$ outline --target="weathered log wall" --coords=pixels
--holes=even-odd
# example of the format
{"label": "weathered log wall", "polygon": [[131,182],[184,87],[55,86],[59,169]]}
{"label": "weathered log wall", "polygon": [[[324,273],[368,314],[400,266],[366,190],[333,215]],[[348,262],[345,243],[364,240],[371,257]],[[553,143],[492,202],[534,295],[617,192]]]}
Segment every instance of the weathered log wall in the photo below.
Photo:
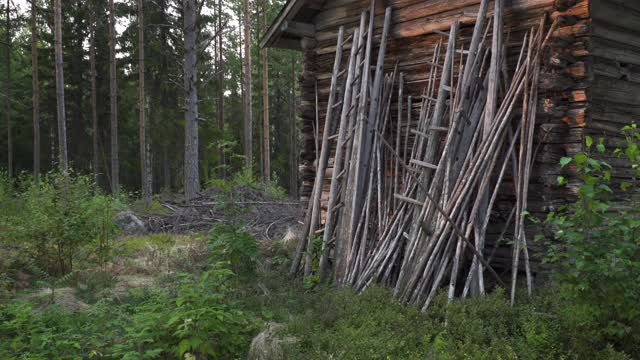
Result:
{"label": "weathered log wall", "polygon": [[[640,5],[626,0],[506,0],[505,22],[509,65],[515,63],[525,33],[547,15],[549,24],[555,21],[557,27],[550,40],[551,46],[543,60],[537,139],[540,146],[531,182],[529,206],[531,212],[541,216],[572,199],[577,190],[573,167],[560,168],[559,159],[583,150],[584,135],[605,136],[611,145],[615,144],[620,128],[640,115]],[[385,6],[391,6],[393,10],[391,37],[387,46],[386,68],[390,73],[397,62],[405,80],[404,109],[410,96],[412,100],[412,118],[416,120],[420,107],[420,98],[428,75],[426,62],[431,59],[435,45],[439,42],[446,44],[447,37],[438,32],[448,29],[456,19],[463,25],[461,32],[462,40],[469,39],[480,0],[376,0],[376,35],[380,36]],[[338,27],[344,24],[347,34],[351,34],[359,21],[360,13],[368,8],[369,0],[329,0],[315,18],[317,47],[305,51],[304,71],[301,77],[302,99],[300,110],[302,125],[301,197],[310,196],[315,174],[316,134],[322,134]],[[505,196],[498,204],[493,227],[488,231],[497,237],[513,205],[513,199]],[[630,172],[622,166],[613,171],[614,182],[628,180]],[[497,251],[496,261],[510,264],[507,248]],[[569,186],[559,187],[555,181],[559,174],[569,179]],[[397,125],[397,104],[392,104],[392,127]],[[507,193],[514,193],[511,178],[502,185]],[[327,179],[331,179],[332,163],[330,159]],[[618,159],[609,159],[614,165]]]}
{"label": "weathered log wall", "polygon": [[[590,21],[587,1],[583,1],[571,6],[562,6],[573,1],[556,1],[556,7],[553,0],[508,0],[505,25],[509,30],[509,49],[514,61],[524,33],[538,22],[545,13],[551,14],[550,19],[561,18],[562,23],[555,32],[553,42],[555,53],[548,56],[548,68],[543,78],[545,90],[544,96],[546,113],[542,115],[544,133],[549,132],[547,142],[557,149],[556,153],[565,155],[561,144],[580,144],[582,138],[580,130],[586,119],[586,95],[588,52],[585,48],[588,38]],[[404,73],[407,88],[404,93],[413,97],[414,119],[417,114],[420,104],[419,97],[424,87],[428,68],[425,63],[431,56],[436,43],[443,40],[444,36],[433,31],[448,29],[454,19],[475,18],[473,13],[477,8],[480,0],[457,0],[453,1],[439,0],[392,0],[383,2],[378,0],[376,23],[382,24],[383,6],[393,6],[392,37],[388,46],[386,68],[391,71],[397,60],[399,64],[399,71]],[[357,24],[361,12],[368,7],[368,0],[338,0],[328,2],[316,18],[318,46],[305,54],[305,68],[302,76],[303,92],[303,102],[300,110],[303,121],[303,163],[302,167],[304,183],[302,195],[309,194],[314,171],[315,150],[314,125],[316,115],[315,102],[317,81],[320,127],[321,133],[335,49],[335,36],[340,25],[347,25],[347,33],[351,33]],[[565,133],[571,142],[557,141],[557,132]],[[462,29],[463,40],[469,38],[471,30],[468,26]],[[553,164],[557,163],[558,156],[542,157]],[[404,29],[415,28],[409,22],[423,24],[418,31]],[[439,23],[438,27],[433,27],[433,23]]]}
{"label": "weathered log wall", "polygon": [[[620,131],[622,127],[640,119],[640,2],[620,0],[591,0],[588,4],[589,25],[587,35],[583,36],[586,70],[587,76],[585,80],[586,97],[584,135],[589,135],[595,138],[605,137],[609,148],[619,146],[622,139]],[[612,189],[620,196],[620,184],[632,180],[629,164],[617,158],[606,158],[613,166]]]}

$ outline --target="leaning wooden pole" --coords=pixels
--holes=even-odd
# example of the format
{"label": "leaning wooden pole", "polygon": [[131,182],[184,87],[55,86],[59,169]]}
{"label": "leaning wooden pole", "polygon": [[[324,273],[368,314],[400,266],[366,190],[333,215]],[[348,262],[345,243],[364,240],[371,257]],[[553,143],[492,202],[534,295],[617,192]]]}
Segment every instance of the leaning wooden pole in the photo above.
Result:
{"label": "leaning wooden pole", "polygon": [[356,29],[353,38],[352,47],[347,70],[347,77],[344,94],[337,143],[329,195],[323,238],[322,252],[321,256],[319,269],[321,279],[325,280],[328,270],[328,263],[330,242],[333,236],[335,223],[336,207],[338,196],[339,177],[342,176],[343,164],[343,154],[345,146],[345,139],[348,131],[347,127],[349,120],[348,118],[352,108],[351,104],[354,85],[354,77],[356,65],[356,57],[358,49],[360,36],[360,29]]}
{"label": "leaning wooden pole", "polygon": [[292,275],[296,273],[299,267],[303,251],[307,250],[305,266],[305,276],[309,275],[310,271],[310,255],[309,250],[313,236],[318,225],[320,210],[320,204],[322,193],[322,189],[330,150],[328,145],[332,123],[332,115],[335,109],[333,107],[335,99],[341,62],[344,33],[344,27],[340,27],[338,37],[333,71],[332,75],[330,92],[325,119],[322,143],[320,150],[320,155],[317,163],[316,174],[313,191],[309,203],[305,220],[304,231],[304,236],[300,241],[303,245],[299,245],[296,250],[290,271]]}
{"label": "leaning wooden pole", "polygon": [[344,27],[340,27],[337,41],[336,54],[332,76],[329,96],[323,129],[323,135],[318,166],[316,170],[316,177],[315,181],[316,191],[311,201],[313,202],[309,230],[307,237],[307,247],[304,275],[307,276],[311,274],[311,249],[313,238],[318,227],[321,215],[321,201],[325,176],[330,152],[329,139],[331,135],[331,130],[333,126],[333,116],[335,112],[334,106],[336,99],[343,48],[344,34]]}

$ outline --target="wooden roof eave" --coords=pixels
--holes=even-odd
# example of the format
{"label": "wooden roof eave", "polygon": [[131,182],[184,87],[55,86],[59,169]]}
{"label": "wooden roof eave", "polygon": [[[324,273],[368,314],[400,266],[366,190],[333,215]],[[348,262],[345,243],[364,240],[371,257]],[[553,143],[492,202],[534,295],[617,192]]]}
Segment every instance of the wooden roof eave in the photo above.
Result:
{"label": "wooden roof eave", "polygon": [[324,0],[288,0],[284,7],[270,26],[259,43],[260,48],[284,48],[298,50],[305,48],[305,44],[310,41],[315,42],[315,26],[306,19],[301,19],[299,15],[303,8],[316,12],[320,10]]}

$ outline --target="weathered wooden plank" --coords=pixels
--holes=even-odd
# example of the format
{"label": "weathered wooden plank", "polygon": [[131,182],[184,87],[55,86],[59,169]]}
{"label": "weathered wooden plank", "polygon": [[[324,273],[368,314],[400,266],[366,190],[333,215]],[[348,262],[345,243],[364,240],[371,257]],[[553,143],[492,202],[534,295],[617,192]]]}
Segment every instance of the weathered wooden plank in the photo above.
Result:
{"label": "weathered wooden plank", "polygon": [[[589,1],[591,17],[595,20],[610,24],[628,31],[636,33],[640,32],[640,12],[618,3],[603,0]],[[635,1],[628,1],[624,3],[627,4]]]}

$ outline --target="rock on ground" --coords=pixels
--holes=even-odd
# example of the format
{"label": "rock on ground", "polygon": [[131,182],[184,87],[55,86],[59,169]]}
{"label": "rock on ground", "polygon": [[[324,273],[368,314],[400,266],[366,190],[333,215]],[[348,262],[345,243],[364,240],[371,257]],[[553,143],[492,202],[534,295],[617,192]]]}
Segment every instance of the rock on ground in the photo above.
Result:
{"label": "rock on ground", "polygon": [[[33,295],[34,298],[51,301],[51,303],[56,304],[65,309],[75,311],[86,309],[90,306],[76,297],[76,289],[68,287],[63,288],[55,288],[57,289],[46,288],[42,289]],[[48,302],[36,309],[36,311],[40,311],[51,305]]]}
{"label": "rock on ground", "polygon": [[130,210],[126,210],[119,213],[114,217],[114,223],[127,235],[135,235],[144,234],[147,232],[146,227],[142,221]]}
{"label": "rock on ground", "polygon": [[256,336],[252,341],[248,356],[248,360],[278,360],[285,359],[285,346],[295,344],[298,340],[293,337],[282,337],[278,334],[278,330],[282,329],[284,325],[272,322],[268,322],[266,329]]}

